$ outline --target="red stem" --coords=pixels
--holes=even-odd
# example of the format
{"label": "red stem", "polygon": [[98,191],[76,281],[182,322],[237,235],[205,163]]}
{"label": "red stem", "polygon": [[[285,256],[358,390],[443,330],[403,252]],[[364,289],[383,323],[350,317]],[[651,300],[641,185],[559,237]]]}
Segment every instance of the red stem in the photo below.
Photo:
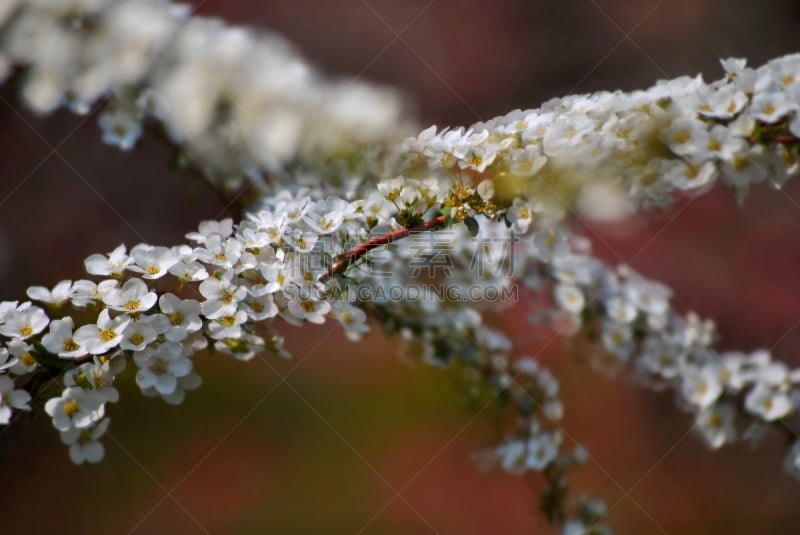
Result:
{"label": "red stem", "polygon": [[445,215],[441,215],[415,227],[406,227],[390,233],[375,237],[362,243],[345,254],[338,260],[320,277],[319,281],[325,281],[337,273],[347,268],[371,250],[378,247],[391,243],[398,239],[401,239],[407,236],[412,232],[435,229],[445,225],[446,219]]}

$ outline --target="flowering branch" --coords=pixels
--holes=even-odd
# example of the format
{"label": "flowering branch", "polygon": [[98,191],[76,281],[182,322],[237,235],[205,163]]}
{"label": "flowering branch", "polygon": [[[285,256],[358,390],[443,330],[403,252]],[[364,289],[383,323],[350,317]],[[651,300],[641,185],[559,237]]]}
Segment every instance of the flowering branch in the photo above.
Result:
{"label": "flowering branch", "polygon": [[395,231],[369,239],[356,247],[344,253],[342,258],[333,263],[329,269],[320,277],[319,281],[324,282],[332,276],[345,270],[369,252],[375,248],[390,244],[407,236],[412,233],[434,230],[445,225],[447,221],[446,216],[441,215],[413,227],[404,227]]}
{"label": "flowering branch", "polygon": [[[558,422],[563,411],[557,380],[531,358],[514,358],[509,338],[482,324],[482,313],[494,305],[492,296],[523,284],[537,302],[533,321],[559,326],[564,334],[591,340],[596,364],[607,369],[626,368],[648,386],[676,390],[680,407],[693,412],[700,437],[713,449],[768,428],[780,428],[800,415],[800,372],[773,360],[768,351],[717,353],[714,325],[693,315],[679,316],[669,306],[670,290],[624,267],[609,267],[593,257],[587,241],[569,232],[573,216],[613,218],[652,205],[665,206],[683,191],[702,192],[717,180],[743,197],[750,185],[767,180],[780,187],[800,170],[800,55],[784,56],[754,70],[743,60],[723,60],[725,78],[711,83],[687,77],[661,82],[643,91],[570,96],[462,129],[426,129],[412,138],[396,93],[364,85],[345,85],[322,78],[280,38],[224,25],[160,0],[123,0],[77,7],[70,4],[9,2],[0,9],[0,65],[26,67],[23,97],[36,110],[45,113],[63,104],[82,114],[103,97],[111,102],[100,120],[106,142],[131,150],[146,120],[154,120],[221,192],[251,180],[258,195],[235,226],[232,220],[204,222],[186,238],[193,243],[169,247],[141,244],[86,258],[86,271],[101,280],[63,281],[52,288],[31,286],[27,297],[50,308],[14,301],[0,302],[0,423],[8,423],[14,411],[30,410],[45,375],[62,381],[61,394],[46,401],[45,408],[76,463],[100,461],[104,451],[99,439],[107,429],[106,405],[119,399],[113,382],[131,362],[142,393],[176,403],[200,383],[191,358],[207,346],[246,361],[266,349],[287,356],[272,323],[280,319],[297,326],[338,319],[348,337],[358,340],[369,330],[368,317],[390,334],[400,332],[416,357],[433,365],[458,367],[476,391],[510,406],[513,417],[506,440],[486,456],[511,473],[540,472],[546,481],[542,510],[569,533],[602,532],[603,509],[593,502],[567,503],[566,473],[587,458],[583,449],[565,452]],[[423,268],[432,280],[449,284],[441,294],[418,293]],[[794,442],[785,461],[790,472],[800,475],[800,442]],[[171,281],[169,291],[155,287],[157,280]],[[255,332],[266,323],[266,337]]]}

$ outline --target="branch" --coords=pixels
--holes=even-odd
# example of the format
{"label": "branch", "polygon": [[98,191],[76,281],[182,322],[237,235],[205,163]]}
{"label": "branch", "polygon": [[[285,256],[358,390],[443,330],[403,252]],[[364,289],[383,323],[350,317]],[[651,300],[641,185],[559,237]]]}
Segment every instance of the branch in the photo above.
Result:
{"label": "branch", "polygon": [[421,224],[413,227],[406,227],[369,239],[346,253],[329,268],[319,279],[322,282],[345,270],[370,251],[374,249],[394,242],[407,236],[412,233],[436,229],[446,225],[447,219],[443,214]]}

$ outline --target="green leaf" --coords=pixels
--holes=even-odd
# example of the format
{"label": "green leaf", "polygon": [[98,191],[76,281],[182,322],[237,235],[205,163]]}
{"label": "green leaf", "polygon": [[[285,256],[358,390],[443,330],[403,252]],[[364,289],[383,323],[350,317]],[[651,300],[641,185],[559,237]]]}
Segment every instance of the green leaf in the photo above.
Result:
{"label": "green leaf", "polygon": [[470,236],[474,237],[478,235],[479,229],[479,225],[477,221],[474,217],[470,216],[465,219],[464,222],[469,232]]}

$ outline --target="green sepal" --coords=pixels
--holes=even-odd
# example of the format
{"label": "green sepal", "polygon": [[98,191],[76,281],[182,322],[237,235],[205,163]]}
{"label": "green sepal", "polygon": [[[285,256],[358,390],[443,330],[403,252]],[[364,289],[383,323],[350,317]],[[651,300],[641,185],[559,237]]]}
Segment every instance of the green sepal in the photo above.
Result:
{"label": "green sepal", "polygon": [[469,233],[471,237],[475,237],[478,235],[480,227],[477,221],[474,217],[470,216],[463,221],[466,226]]}
{"label": "green sepal", "polygon": [[33,349],[30,353],[36,362],[49,374],[59,374],[73,367],[73,362],[62,359],[56,355],[51,353],[40,343],[33,341]]}

